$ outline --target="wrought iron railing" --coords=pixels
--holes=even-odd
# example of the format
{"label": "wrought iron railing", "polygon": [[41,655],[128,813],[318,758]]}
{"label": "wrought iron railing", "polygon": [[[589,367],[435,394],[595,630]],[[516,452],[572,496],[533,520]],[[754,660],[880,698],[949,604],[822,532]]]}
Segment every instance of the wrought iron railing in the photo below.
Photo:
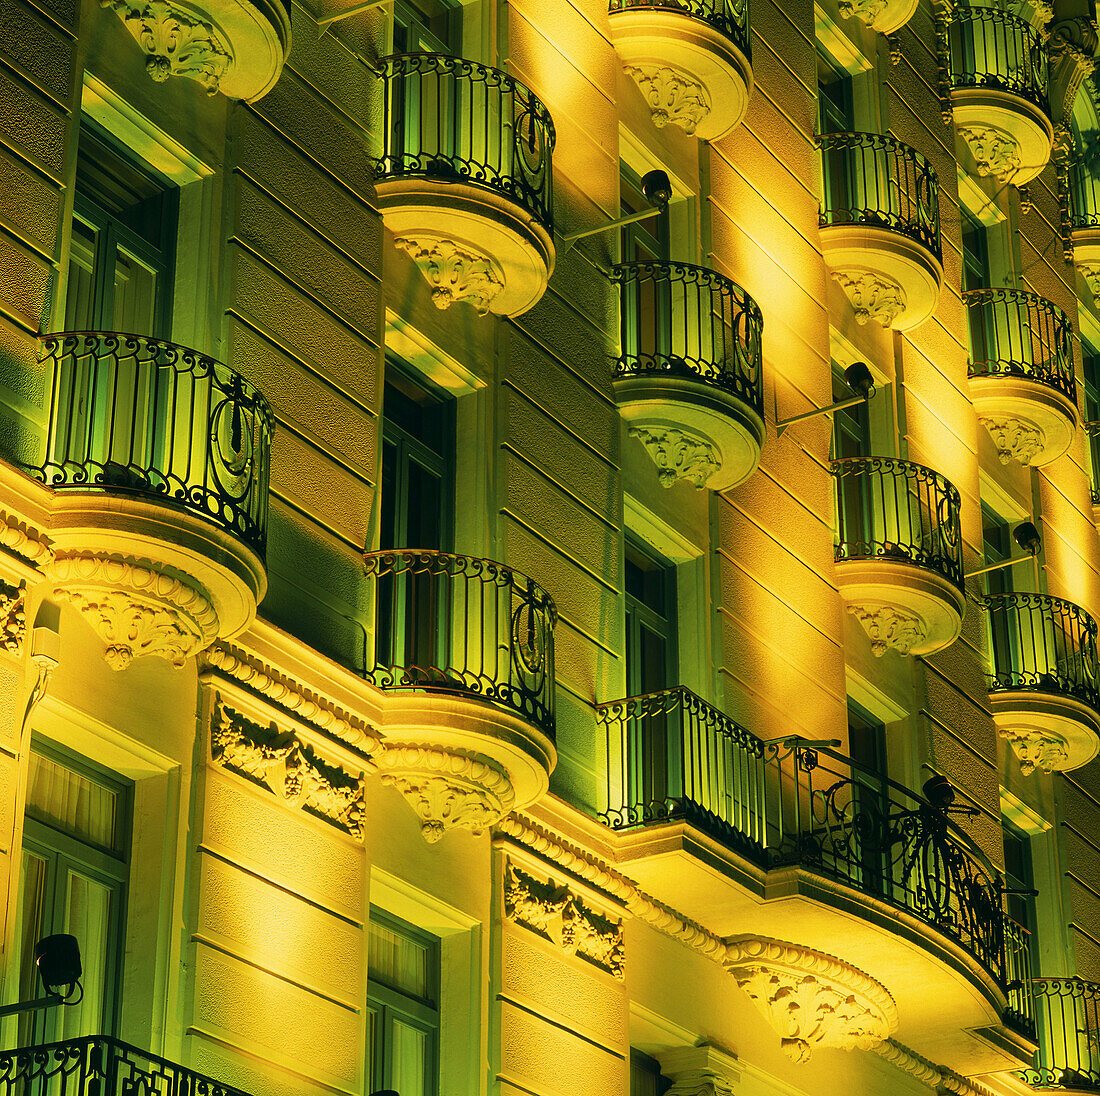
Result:
{"label": "wrought iron railing", "polygon": [[1033,1016],[1026,986],[1026,934],[1004,913],[1002,877],[951,815],[976,813],[975,809],[952,807],[953,791],[932,801],[830,749],[806,749],[797,739],[763,742],[684,688],[678,688],[601,705],[597,712],[606,743],[609,770],[600,820],[615,830],[679,819],[691,823],[763,868],[796,865],[836,880],[908,913],[958,944],[993,974],[1008,996],[1007,1020],[1028,1031]]}
{"label": "wrought iron railing", "polygon": [[110,1037],[90,1036],[0,1052],[0,1096],[246,1096],[243,1092],[177,1064],[150,1054]]}
{"label": "wrought iron railing", "polygon": [[838,535],[834,556],[837,561],[877,559],[911,563],[933,571],[964,589],[961,528],[961,501],[957,489],[939,473],[915,463],[890,457],[841,458],[832,462],[837,501]]}
{"label": "wrought iron railing", "polygon": [[265,549],[270,448],[275,419],[264,397],[236,373],[204,354],[161,340],[120,333],[77,332],[50,335],[41,340],[43,356],[52,374],[52,393],[45,456],[41,464],[25,467],[28,473],[56,490],[74,489],[132,493],[182,507],[229,532],[262,555]]}
{"label": "wrought iron railing", "polygon": [[552,153],[555,142],[554,125],[547,109],[531,91],[509,74],[468,60],[440,54],[416,53],[384,57],[377,63],[385,84],[382,156],[373,162],[377,180],[413,177],[468,184],[500,193],[529,212],[549,232],[553,230]]}
{"label": "wrought iron railing", "polygon": [[989,692],[1037,691],[1072,697],[1100,712],[1100,692],[1097,685],[1097,623],[1088,613],[1073,603],[1047,595],[1026,593],[988,595],[983,602],[989,617],[992,652],[992,672],[989,678]]}
{"label": "wrought iron railing", "polygon": [[1100,984],[1076,978],[1039,978],[1032,982],[1037,1018],[1038,1051],[1035,1066],[1017,1074],[1032,1087],[1080,1090],[1100,1090]]}
{"label": "wrought iron railing", "polygon": [[376,628],[374,663],[363,672],[367,680],[381,689],[455,693],[480,697],[519,713],[553,738],[554,732],[554,628],[558,614],[550,596],[530,579],[504,565],[489,560],[426,550],[397,550],[365,554],[366,573],[374,587]]}
{"label": "wrought iron railing", "polygon": [[1076,383],[1073,365],[1072,326],[1066,314],[1051,302],[1033,293],[1007,289],[976,289],[963,292],[963,299],[968,311],[971,347],[969,375],[973,377],[1001,375],[1023,377],[1056,389],[1076,404]]}
{"label": "wrought iron railing", "polygon": [[1071,230],[1100,228],[1100,179],[1097,174],[1095,151],[1087,157],[1077,148],[1068,160],[1068,226]]}
{"label": "wrought iron railing", "polygon": [[610,278],[621,287],[621,354],[613,365],[613,377],[663,376],[678,377],[723,389],[742,400],[759,415],[763,416],[762,315],[755,301],[733,282],[713,270],[677,262],[639,261],[614,265]]}
{"label": "wrought iron railing", "polygon": [[1003,1018],[1009,1025],[1033,1038],[1037,1032],[1037,1009],[1032,977],[1033,965],[1032,941],[1030,931],[1010,917],[1005,918],[1005,961],[1004,984],[1007,1000],[1007,1009]]}
{"label": "wrought iron railing", "polygon": [[608,9],[610,13],[651,9],[677,12],[710,25],[723,34],[737,47],[747,60],[751,60],[751,42],[748,0],[609,0]]}
{"label": "wrought iron railing", "polygon": [[822,168],[823,198],[818,221],[822,227],[838,225],[865,225],[885,228],[914,240],[930,250],[939,261],[941,257],[941,242],[937,176],[931,165],[919,152],[887,135],[868,133],[829,133],[818,137]]}
{"label": "wrought iron railing", "polygon": [[1048,115],[1048,64],[1042,35],[1032,24],[999,8],[959,4],[956,8],[948,31],[950,82],[952,88],[990,88],[1012,93],[1028,101]]}

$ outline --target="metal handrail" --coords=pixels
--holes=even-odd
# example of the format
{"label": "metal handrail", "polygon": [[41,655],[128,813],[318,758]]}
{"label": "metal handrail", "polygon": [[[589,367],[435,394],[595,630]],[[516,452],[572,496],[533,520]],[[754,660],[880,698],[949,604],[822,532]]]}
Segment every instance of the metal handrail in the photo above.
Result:
{"label": "metal handrail", "polygon": [[762,418],[763,410],[762,314],[755,301],[731,280],[712,270],[687,263],[638,260],[613,266],[610,279],[621,288],[621,354],[613,364],[613,377],[663,376],[680,377],[719,388],[739,398]]}
{"label": "metal handrail", "polygon": [[885,228],[914,240],[930,250],[938,261],[942,258],[937,174],[929,162],[921,153],[888,135],[872,133],[828,133],[818,137],[824,187],[819,223],[821,227],[840,225],[861,225]]}
{"label": "metal handrail", "polygon": [[1039,1048],[1034,1066],[1016,1075],[1033,1087],[1080,1090],[1100,1090],[1100,984],[1077,978],[1036,978],[1031,983],[1035,1003]]}
{"label": "metal handrail", "polygon": [[451,693],[482,698],[520,714],[554,738],[554,628],[558,615],[552,598],[532,580],[505,565],[490,560],[435,551],[410,549],[365,553],[365,572],[374,587],[376,625],[374,665],[365,668],[363,677],[380,689]]}
{"label": "metal handrail", "polygon": [[835,561],[878,559],[913,564],[935,572],[953,583],[960,591],[964,589],[961,525],[961,500],[958,490],[938,472],[913,462],[886,457],[836,459],[830,464],[836,487],[838,538],[835,548]]}
{"label": "metal handrail", "polygon": [[553,229],[552,162],[555,132],[550,113],[537,96],[513,76],[469,60],[442,54],[414,53],[385,56],[376,63],[385,84],[382,155],[373,161],[376,180],[416,177],[448,183],[463,183],[497,192],[524,208],[548,233]]}
{"label": "metal handrail", "polygon": [[247,1096],[242,1091],[111,1037],[87,1036],[63,1041],[0,1051],[0,1096],[135,1096],[182,1096],[189,1093],[211,1096]]}
{"label": "metal handrail", "polygon": [[162,340],[131,334],[107,332],[68,332],[41,338],[42,356],[53,376],[46,452],[40,464],[23,464],[26,472],[55,490],[98,490],[139,495],[182,508],[229,532],[262,556],[265,549],[271,438],[275,419],[264,397],[238,374],[205,354]]}
{"label": "metal handrail", "polygon": [[1066,600],[1042,594],[1010,593],[989,595],[982,600],[989,615],[992,638],[992,672],[989,677],[989,692],[1037,691],[1075,698],[1100,713],[1100,693],[1098,689],[1097,622],[1085,610]]}
{"label": "metal handrail", "polygon": [[749,0],[609,0],[608,10],[610,15],[618,12],[650,9],[676,12],[705,23],[722,33],[734,44],[747,60],[751,61],[751,41],[749,11]]}
{"label": "metal handrail", "polygon": [[1055,388],[1076,404],[1077,390],[1073,365],[1072,326],[1066,314],[1051,302],[1033,293],[1008,289],[976,289],[963,292],[963,302],[967,306],[972,348],[969,377],[1015,375]]}

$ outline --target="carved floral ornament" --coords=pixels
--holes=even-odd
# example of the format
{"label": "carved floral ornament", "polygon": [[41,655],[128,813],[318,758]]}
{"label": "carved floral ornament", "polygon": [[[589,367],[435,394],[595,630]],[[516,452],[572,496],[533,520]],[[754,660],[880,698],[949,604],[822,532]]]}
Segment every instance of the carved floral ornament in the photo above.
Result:
{"label": "carved floral ornament", "polygon": [[856,18],[871,27],[887,7],[887,0],[839,0],[838,7],[839,14],[844,18]]}
{"label": "carved floral ornament", "polygon": [[1054,734],[1045,734],[1039,731],[1017,728],[1001,730],[1001,735],[1010,745],[1019,762],[1022,775],[1027,776],[1034,772],[1036,768],[1046,774],[1066,768],[1070,760],[1066,741]]}
{"label": "carved floral ornament", "polygon": [[358,838],[362,837],[363,807],[363,775],[351,773],[322,759],[310,745],[303,742],[292,731],[283,731],[274,723],[265,727],[225,704],[218,696],[211,722],[211,748],[213,760],[262,786],[289,805],[299,808]]}
{"label": "carved floral ornament", "polygon": [[677,428],[640,425],[629,428],[629,436],[640,441],[658,469],[658,481],[663,488],[670,488],[678,480],[684,480],[699,489],[705,488],[708,479],[722,467],[716,447],[709,441]]}
{"label": "carved floral ornament", "polygon": [[871,605],[849,604],[848,610],[861,624],[871,640],[871,650],[875,657],[881,657],[891,648],[908,657],[913,646],[921,643],[927,638],[927,629],[923,621],[915,614],[887,605]]}
{"label": "carved floral ornament", "polygon": [[958,129],[959,134],[966,142],[975,161],[977,174],[982,177],[991,176],[1002,182],[1010,182],[1021,167],[1018,143],[1010,134],[994,127],[981,127],[965,126]]}
{"label": "carved floral ornament", "polygon": [[21,652],[25,629],[24,606],[25,608],[24,589],[0,581],[0,649],[17,655]]}
{"label": "carved floral ornament", "polygon": [[505,914],[508,919],[527,928],[560,947],[564,951],[587,961],[619,979],[624,977],[624,950],[622,922],[607,917],[592,909],[566,886],[557,884],[552,880],[539,880],[508,860],[504,874],[504,894]]}
{"label": "carved floral ornament", "polygon": [[704,86],[681,71],[665,65],[653,63],[637,65],[625,65],[624,70],[635,82],[645,98],[650,109],[653,122],[660,129],[671,123],[680,126],[689,136],[694,134],[699,123],[705,119],[710,112],[710,103]]}
{"label": "carved floral ornament", "polygon": [[880,983],[842,960],[785,942],[756,938],[744,938],[729,942],[724,966],[761,1010],[773,1028],[780,1034],[784,1051],[795,1061],[806,1062],[817,1047],[844,1049],[872,1049],[889,1037],[899,1024],[894,999]]}
{"label": "carved floral ornament", "polygon": [[1100,263],[1083,263],[1079,262],[1075,266],[1085,281],[1095,303],[1100,305]]}
{"label": "carved floral ornament", "polygon": [[395,238],[394,243],[397,248],[408,253],[432,289],[432,301],[439,310],[446,310],[451,304],[465,301],[473,305],[479,316],[488,314],[492,301],[504,288],[504,277],[492,259],[474,253],[461,244],[434,236]]}
{"label": "carved floral ornament", "polygon": [[1042,430],[1033,423],[1013,417],[980,417],[980,423],[988,431],[996,449],[1000,463],[1007,465],[1014,460],[1025,466],[1030,465],[1035,458],[1041,455],[1045,447],[1045,436]]}
{"label": "carved floral ornament", "polygon": [[903,288],[893,279],[870,271],[852,270],[837,270],[832,272],[832,276],[845,292],[855,313],[856,322],[862,326],[873,321],[888,329],[905,310],[906,298]]}

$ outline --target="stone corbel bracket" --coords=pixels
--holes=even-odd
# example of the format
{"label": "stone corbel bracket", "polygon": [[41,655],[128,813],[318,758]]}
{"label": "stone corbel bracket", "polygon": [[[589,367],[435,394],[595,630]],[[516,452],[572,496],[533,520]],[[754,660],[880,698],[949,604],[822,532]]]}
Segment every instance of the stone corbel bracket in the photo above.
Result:
{"label": "stone corbel bracket", "polygon": [[874,657],[883,657],[888,649],[893,649],[903,656],[908,656],[913,646],[922,644],[927,637],[927,627],[918,615],[896,607],[882,604],[848,604],[848,612],[859,621],[871,641],[871,649]]}
{"label": "stone corbel bracket", "polygon": [[0,650],[19,656],[22,652],[25,629],[25,586],[14,586],[0,580]]}
{"label": "stone corbel bracket", "polygon": [[490,258],[476,253],[466,245],[437,236],[424,234],[417,236],[402,236],[394,240],[395,247],[408,253],[431,288],[432,302],[439,310],[447,310],[453,303],[469,302],[480,316],[488,315],[493,299],[505,288],[504,277],[499,265]]}
{"label": "stone corbel bracket", "polygon": [[827,1047],[846,1050],[875,1048],[898,1028],[897,1008],[891,995],[878,981],[840,959],[787,942],[755,937],[743,937],[728,941],[724,966],[764,1014],[771,1026],[779,1033],[783,1050],[796,1062],[806,1062],[816,1048]]}
{"label": "stone corbel bracket", "polygon": [[735,1056],[712,1044],[703,1043],[695,1046],[672,1048],[658,1055],[662,1075],[673,1082],[664,1096],[733,1096],[737,1093],[742,1072]]}
{"label": "stone corbel bracket", "polygon": [[1001,731],[1001,737],[1008,742],[1019,762],[1022,775],[1029,776],[1037,769],[1047,774],[1066,769],[1070,764],[1070,756],[1067,744],[1059,735],[1034,730],[1015,728]]}

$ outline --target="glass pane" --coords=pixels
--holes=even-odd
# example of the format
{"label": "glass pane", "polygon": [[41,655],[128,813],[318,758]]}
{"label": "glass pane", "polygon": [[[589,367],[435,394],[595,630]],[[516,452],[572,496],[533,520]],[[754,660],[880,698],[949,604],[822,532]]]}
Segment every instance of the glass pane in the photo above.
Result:
{"label": "glass pane", "polygon": [[373,921],[370,925],[369,956],[369,978],[421,999],[428,999],[430,990],[429,975],[429,949],[420,943]]}
{"label": "glass pane", "polygon": [[84,994],[79,1004],[66,1006],[60,1010],[60,1038],[104,1033],[106,992],[110,974],[111,957],[109,952],[112,893],[111,888],[71,871],[68,876],[65,924],[62,930],[77,937],[80,945],[83,972],[82,983]]}
{"label": "glass pane", "polygon": [[[48,863],[44,858],[24,850],[22,856],[20,886],[20,899],[16,912],[15,940],[17,949],[19,978],[17,992],[8,996],[12,1000],[27,1000],[39,996],[43,989],[37,982],[37,971],[33,959],[33,949],[36,942],[45,934],[44,907],[47,885]],[[33,1017],[26,1015],[7,1021],[3,1035],[6,1045],[10,1045],[11,1033],[8,1025],[18,1024],[18,1044],[23,1045],[33,1042]]]}
{"label": "glass pane", "polygon": [[365,1075],[367,1086],[371,1091],[384,1087],[384,1081],[375,1075],[380,1061],[381,1049],[377,1042],[380,1032],[380,1021],[378,1013],[374,1009],[367,1007],[367,1033]]}
{"label": "glass pane", "polygon": [[388,1086],[403,1096],[427,1096],[429,1042],[427,1033],[396,1020],[392,1029],[392,1059]]}
{"label": "glass pane", "polygon": [[119,797],[118,793],[36,752],[31,753],[26,811],[29,815],[91,844],[113,851],[119,851]]}
{"label": "glass pane", "polygon": [[91,330],[95,325],[93,314],[94,266],[97,231],[78,219],[74,219],[72,233],[65,304],[65,331]]}
{"label": "glass pane", "polygon": [[407,531],[403,546],[412,548],[441,549],[442,519],[442,490],[441,477],[414,460],[410,460],[408,466]]}
{"label": "glass pane", "polygon": [[111,326],[114,330],[151,336],[155,330],[156,272],[120,248],[117,253],[115,261],[113,314]]}

